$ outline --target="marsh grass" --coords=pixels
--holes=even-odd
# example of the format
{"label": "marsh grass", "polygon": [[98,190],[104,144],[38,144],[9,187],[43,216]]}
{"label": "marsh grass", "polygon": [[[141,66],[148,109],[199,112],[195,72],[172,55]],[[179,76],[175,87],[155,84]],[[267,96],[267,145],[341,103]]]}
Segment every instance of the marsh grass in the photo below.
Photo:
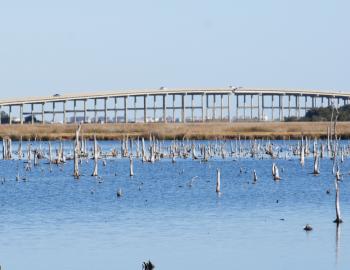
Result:
{"label": "marsh grass", "polygon": [[[292,138],[291,139],[299,138],[303,134],[311,137],[326,138],[328,122],[235,122],[231,123],[223,122],[216,122],[214,123],[171,123],[167,124],[161,123],[151,123],[145,124],[141,123],[131,124],[87,124],[83,125],[82,132],[85,138],[92,139],[95,133],[98,140],[104,140],[121,139],[126,136],[135,138],[140,137],[149,138],[150,133],[160,139],[212,139],[216,138],[221,139],[230,139],[239,137],[248,139],[259,138],[284,139]],[[51,124],[43,125],[39,124],[33,125],[28,124],[26,125],[0,125],[0,138],[8,136],[17,141],[22,136],[23,140],[68,140],[73,138],[77,127],[75,124]],[[337,126],[337,132],[343,138],[350,138],[350,122],[339,122]]]}

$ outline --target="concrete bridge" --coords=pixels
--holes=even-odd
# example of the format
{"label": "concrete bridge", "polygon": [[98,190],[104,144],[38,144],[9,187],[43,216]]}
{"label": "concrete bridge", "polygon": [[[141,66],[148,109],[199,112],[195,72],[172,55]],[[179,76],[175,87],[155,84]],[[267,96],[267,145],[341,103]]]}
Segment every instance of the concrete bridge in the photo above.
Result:
{"label": "concrete bridge", "polygon": [[260,121],[284,121],[285,117],[301,118],[310,108],[325,107],[332,105],[341,106],[350,103],[350,93],[345,92],[290,89],[267,89],[234,87],[203,89],[170,89],[162,87],[158,89],[135,90],[121,91],[114,91],[67,95],[55,94],[45,97],[31,97],[0,100],[0,110],[8,114],[8,124],[39,123],[74,123],[83,122],[110,123],[147,122],[189,122],[222,121],[247,121],[251,120]]}

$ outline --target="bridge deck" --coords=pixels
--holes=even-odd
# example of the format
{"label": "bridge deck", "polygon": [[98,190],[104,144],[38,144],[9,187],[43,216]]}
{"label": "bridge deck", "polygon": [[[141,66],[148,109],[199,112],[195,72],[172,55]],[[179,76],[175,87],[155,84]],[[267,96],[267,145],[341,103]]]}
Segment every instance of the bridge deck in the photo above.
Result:
{"label": "bridge deck", "polygon": [[199,88],[197,89],[185,88],[179,89],[156,89],[132,90],[134,89],[123,91],[105,91],[76,94],[64,94],[57,96],[31,97],[4,99],[0,99],[0,106],[27,104],[38,104],[48,102],[57,102],[73,100],[98,99],[112,97],[134,96],[155,95],[198,94],[245,94],[249,95],[253,94],[272,95],[284,95],[317,96],[331,97],[350,98],[350,93],[346,92],[338,91],[305,90],[297,89],[276,89],[254,88]]}
{"label": "bridge deck", "polygon": [[68,94],[60,95],[60,93],[51,96],[41,97],[32,97],[5,99],[0,100],[0,108],[7,113],[6,119],[0,119],[1,123],[14,123],[35,122],[49,123],[61,122],[66,123],[89,122],[90,117],[95,122],[150,122],[189,122],[218,120],[222,121],[243,120],[274,120],[283,121],[286,117],[294,117],[301,118],[310,108],[323,107],[333,105],[338,106],[350,104],[350,93],[337,91],[304,90],[296,89],[277,89],[230,87],[226,88],[202,88],[194,89],[190,88],[168,89],[167,88],[118,91],[106,91],[77,94]]}

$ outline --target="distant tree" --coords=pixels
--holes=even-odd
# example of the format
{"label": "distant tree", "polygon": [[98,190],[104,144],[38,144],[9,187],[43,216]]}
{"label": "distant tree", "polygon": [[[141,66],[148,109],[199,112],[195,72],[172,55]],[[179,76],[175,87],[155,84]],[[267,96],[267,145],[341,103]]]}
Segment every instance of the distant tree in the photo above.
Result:
{"label": "distant tree", "polygon": [[[308,110],[302,120],[307,121],[330,121],[332,113],[332,109],[329,105],[329,107],[323,108],[315,108]],[[338,121],[350,121],[350,105],[343,105],[345,106],[341,106],[338,110],[339,112]]]}
{"label": "distant tree", "polygon": [[9,123],[9,116],[6,112],[2,111],[0,113],[1,119],[1,123],[5,124]]}
{"label": "distant tree", "polygon": [[33,117],[31,116],[33,115],[28,115],[30,116],[26,116],[24,119],[24,122],[27,123],[32,123],[32,118],[33,118],[33,122],[35,123],[39,122],[34,115]]}
{"label": "distant tree", "polygon": [[[306,112],[305,116],[298,119],[298,118],[294,116],[288,117],[283,118],[286,122],[299,121],[330,121],[332,113],[332,108],[330,105],[329,107],[325,107],[315,108],[310,109]],[[346,105],[339,107],[338,112],[339,110],[338,121],[350,121],[350,105]]]}
{"label": "distant tree", "polygon": [[332,111],[331,107],[326,107],[328,108],[314,108],[307,111],[305,115],[304,120],[311,121],[328,121],[330,120]]}
{"label": "distant tree", "polygon": [[295,116],[291,116],[289,117],[285,117],[284,120],[286,122],[292,122],[299,121],[299,119]]}

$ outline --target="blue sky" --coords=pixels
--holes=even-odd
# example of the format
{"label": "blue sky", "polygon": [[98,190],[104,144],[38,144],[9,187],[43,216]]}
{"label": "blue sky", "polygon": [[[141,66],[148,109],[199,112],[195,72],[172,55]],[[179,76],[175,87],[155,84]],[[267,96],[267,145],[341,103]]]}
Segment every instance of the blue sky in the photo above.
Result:
{"label": "blue sky", "polygon": [[0,1],[0,98],[23,96],[34,96],[103,90],[142,88],[177,87],[225,87],[229,85],[252,87],[316,88],[321,89],[350,90],[350,80],[348,74],[350,60],[349,1],[303,0],[230,1],[182,0],[172,1],[148,0],[114,1],[102,0],[96,1],[68,0],[52,1],[13,1]]}

